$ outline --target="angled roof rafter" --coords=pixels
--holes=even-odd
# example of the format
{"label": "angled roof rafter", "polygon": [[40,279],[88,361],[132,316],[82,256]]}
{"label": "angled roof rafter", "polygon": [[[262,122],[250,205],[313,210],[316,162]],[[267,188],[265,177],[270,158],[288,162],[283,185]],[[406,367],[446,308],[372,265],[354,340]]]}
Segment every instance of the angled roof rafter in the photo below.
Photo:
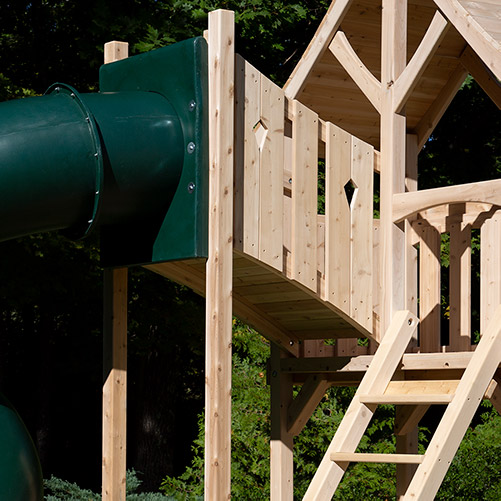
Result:
{"label": "angled roof rafter", "polygon": [[369,100],[376,110],[380,113],[381,103],[381,84],[367,68],[358,56],[349,42],[343,31],[338,31],[329,46],[329,49],[359,88]]}
{"label": "angled roof rafter", "polygon": [[433,0],[437,6],[455,27],[466,41],[480,57],[497,78],[501,80],[501,59],[500,55],[501,47],[498,41],[493,38],[479,23],[476,17],[471,14],[458,0]]}
{"label": "angled roof rafter", "polygon": [[303,89],[306,81],[314,65],[324,53],[335,34],[348,10],[353,2],[353,0],[334,0],[327,13],[300,61],[293,71],[289,79],[284,87],[285,94],[291,99],[295,99]]}
{"label": "angled roof rafter", "polygon": [[490,71],[477,54],[469,47],[463,52],[460,58],[461,63],[470,74],[500,110],[501,108],[501,83]]}

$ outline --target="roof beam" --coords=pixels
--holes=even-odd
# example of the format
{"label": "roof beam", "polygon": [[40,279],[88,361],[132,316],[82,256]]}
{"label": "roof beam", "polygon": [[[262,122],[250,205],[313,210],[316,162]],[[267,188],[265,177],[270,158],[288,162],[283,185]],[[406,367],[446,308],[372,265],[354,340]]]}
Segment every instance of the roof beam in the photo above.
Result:
{"label": "roof beam", "polygon": [[448,81],[415,128],[412,132],[416,134],[418,138],[418,148],[421,149],[428,139],[459,89],[463,83],[468,73],[460,63],[452,74]]}
{"label": "roof beam", "polygon": [[381,84],[367,68],[357,55],[343,31],[337,31],[329,47],[330,50],[353,80],[362,92],[368,99],[377,111],[381,114]]}
{"label": "roof beam", "polygon": [[444,37],[448,29],[449,25],[448,21],[437,10],[422,40],[411,59],[395,83],[393,92],[394,108],[394,113],[400,113],[425,70]]}
{"label": "roof beam", "polygon": [[470,74],[500,110],[501,108],[501,83],[492,73],[483,62],[479,56],[469,47],[467,47],[460,58],[461,63]]}
{"label": "roof beam", "polygon": [[497,78],[501,80],[501,59],[499,56],[499,44],[478,22],[458,0],[434,0],[435,3],[473,49],[480,57]]}
{"label": "roof beam", "polygon": [[301,59],[296,66],[284,87],[285,95],[292,99],[296,99],[303,89],[315,63],[324,53],[345,16],[351,5],[354,0],[334,0],[329,8],[327,13]]}

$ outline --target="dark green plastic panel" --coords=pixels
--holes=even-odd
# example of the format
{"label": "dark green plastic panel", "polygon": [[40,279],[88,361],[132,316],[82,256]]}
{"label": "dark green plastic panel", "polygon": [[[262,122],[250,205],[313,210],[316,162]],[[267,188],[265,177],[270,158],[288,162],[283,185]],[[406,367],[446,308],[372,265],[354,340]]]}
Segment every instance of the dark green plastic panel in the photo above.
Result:
{"label": "dark green plastic panel", "polygon": [[[184,160],[180,179],[173,197],[161,218],[124,225],[104,225],[101,230],[101,253],[103,266],[126,266],[207,256],[208,234],[208,180],[207,83],[207,45],[203,38],[199,37],[103,66],[100,71],[100,92],[148,91],[161,94],[169,101],[179,118],[182,127]],[[165,155],[170,153],[166,147]]]}
{"label": "dark green plastic panel", "polygon": [[7,501],[43,501],[43,486],[42,473],[35,447],[20,417],[4,396],[0,394],[0,499]]}

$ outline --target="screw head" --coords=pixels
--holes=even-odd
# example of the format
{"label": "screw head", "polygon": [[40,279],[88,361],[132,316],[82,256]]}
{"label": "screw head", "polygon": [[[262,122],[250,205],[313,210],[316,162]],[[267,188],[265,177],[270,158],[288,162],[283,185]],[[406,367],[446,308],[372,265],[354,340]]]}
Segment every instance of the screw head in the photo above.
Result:
{"label": "screw head", "polygon": [[191,142],[187,144],[187,151],[190,155],[191,154],[195,151],[196,146],[195,143]]}
{"label": "screw head", "polygon": [[190,182],[188,185],[187,189],[190,194],[194,192],[195,188],[195,184],[194,182]]}
{"label": "screw head", "polygon": [[194,111],[196,107],[196,102],[193,100],[191,100],[188,106],[189,107],[189,111]]}

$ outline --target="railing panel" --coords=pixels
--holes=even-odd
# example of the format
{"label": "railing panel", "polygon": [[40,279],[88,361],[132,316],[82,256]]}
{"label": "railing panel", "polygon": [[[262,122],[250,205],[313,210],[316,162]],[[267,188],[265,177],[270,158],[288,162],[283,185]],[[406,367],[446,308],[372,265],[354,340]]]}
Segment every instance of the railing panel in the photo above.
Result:
{"label": "railing panel", "polygon": [[351,249],[351,297],[350,316],[370,330],[372,329],[372,279],[373,237],[373,168],[374,150],[372,146],[354,137],[352,143],[351,179],[355,187],[355,191],[351,204],[351,236],[349,241]]}
{"label": "railing panel", "polygon": [[260,120],[261,82],[261,75],[256,69],[241,57],[237,55],[236,64],[235,92],[236,96],[236,131],[237,139],[235,143],[235,200],[234,204],[235,212],[234,221],[235,247],[258,259],[259,253],[259,147],[256,128]]}
{"label": "railing panel", "polygon": [[292,274],[294,279],[316,292],[317,288],[317,223],[318,169],[318,115],[297,101],[293,101],[293,114],[294,118],[292,134],[293,146],[293,173],[292,196]]}
{"label": "railing panel", "polygon": [[331,123],[327,123],[326,144],[326,202],[325,206],[326,220],[326,288],[328,301],[346,313],[350,313],[350,290],[351,262],[350,243],[351,224],[350,205],[346,196],[344,186],[351,180],[351,168],[352,136],[348,133]]}
{"label": "railing panel", "polygon": [[264,137],[260,147],[260,179],[259,244],[259,259],[280,271],[283,267],[283,182],[284,160],[284,104],[285,98],[282,90],[265,77],[261,75],[261,101],[260,124],[264,129]]}

